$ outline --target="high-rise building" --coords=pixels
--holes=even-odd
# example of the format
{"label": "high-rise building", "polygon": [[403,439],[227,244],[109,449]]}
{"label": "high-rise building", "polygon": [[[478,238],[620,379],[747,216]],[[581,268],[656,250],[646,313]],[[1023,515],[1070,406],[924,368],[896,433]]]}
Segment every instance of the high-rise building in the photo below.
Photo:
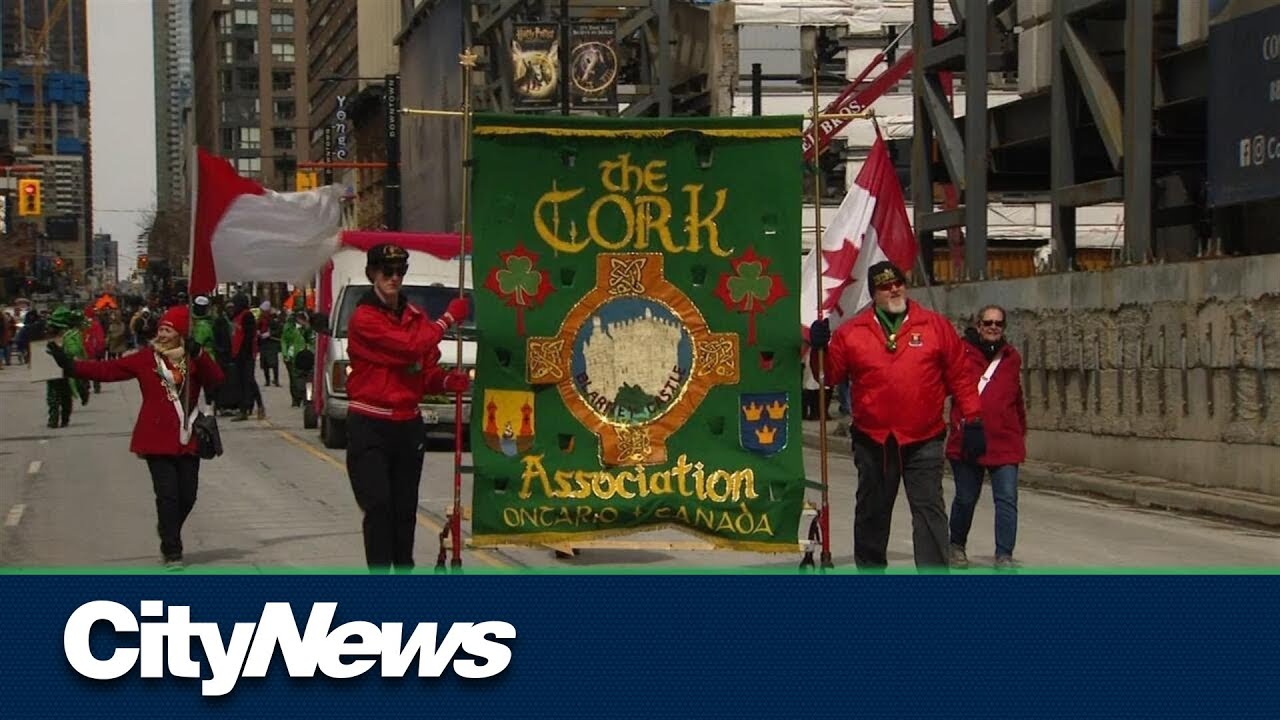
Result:
{"label": "high-rise building", "polygon": [[307,41],[307,2],[286,0],[193,0],[192,9],[195,90],[194,99],[195,139],[200,146],[231,161],[242,175],[258,179],[267,187],[278,190],[293,190],[297,163],[311,159],[306,120],[308,104]]}
{"label": "high-rise building", "polygon": [[190,118],[193,83],[190,0],[153,0],[153,11],[156,129],[157,207],[162,208],[179,206],[186,202],[188,191],[186,184],[186,126]]}
{"label": "high-rise building", "polygon": [[18,175],[42,180],[42,215],[17,218],[7,230],[8,265],[41,278],[50,259],[58,253],[71,262],[73,278],[86,266],[90,242],[87,229],[92,213],[91,172],[89,154],[89,100],[87,70],[86,0],[0,0],[0,164],[39,167],[0,177],[0,189],[11,196]]}

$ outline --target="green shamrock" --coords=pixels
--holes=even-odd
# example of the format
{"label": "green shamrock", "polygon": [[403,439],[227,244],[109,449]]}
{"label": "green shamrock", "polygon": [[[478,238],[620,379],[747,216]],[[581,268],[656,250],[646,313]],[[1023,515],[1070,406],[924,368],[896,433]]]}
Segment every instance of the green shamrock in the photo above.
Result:
{"label": "green shamrock", "polygon": [[763,302],[768,299],[772,290],[773,279],[768,276],[762,276],[763,266],[761,262],[741,262],[738,267],[738,275],[728,279],[727,286],[733,303],[741,303],[745,301],[744,309],[753,310],[753,300]]}
{"label": "green shamrock", "polygon": [[507,269],[501,270],[496,273],[496,277],[501,293],[509,295],[514,293],[516,304],[522,306],[527,304],[526,297],[537,296],[542,276],[532,270],[532,261],[529,257],[517,256],[510,256],[507,261]]}

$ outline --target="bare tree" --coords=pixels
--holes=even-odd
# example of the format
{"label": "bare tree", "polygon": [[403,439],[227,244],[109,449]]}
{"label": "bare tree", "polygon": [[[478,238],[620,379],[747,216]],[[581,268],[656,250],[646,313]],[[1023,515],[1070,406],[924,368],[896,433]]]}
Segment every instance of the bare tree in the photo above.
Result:
{"label": "bare tree", "polygon": [[162,208],[151,211],[144,218],[141,224],[144,229],[142,236],[146,239],[148,259],[166,259],[172,268],[181,268],[189,252],[191,214],[190,207],[185,204],[168,208]]}

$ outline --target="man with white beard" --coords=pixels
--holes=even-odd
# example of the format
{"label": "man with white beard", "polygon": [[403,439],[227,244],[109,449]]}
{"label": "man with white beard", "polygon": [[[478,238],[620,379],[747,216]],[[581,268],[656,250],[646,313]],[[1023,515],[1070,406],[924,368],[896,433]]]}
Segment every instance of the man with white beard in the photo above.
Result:
{"label": "man with white beard", "polygon": [[981,421],[977,381],[965,361],[960,337],[947,319],[909,300],[903,272],[887,260],[868,268],[868,284],[873,304],[839,327],[833,338],[827,318],[810,325],[811,367],[817,368],[817,351],[826,349],[823,382],[830,386],[850,380],[854,461],[858,472],[854,517],[854,555],[857,566],[872,569],[887,567],[887,550],[892,512],[901,478],[912,513],[914,558],[918,569],[948,566],[948,519],[941,489],[947,428],[942,415],[947,395],[952,395],[961,419],[953,431],[962,433],[962,455],[975,460],[985,452],[985,435]]}

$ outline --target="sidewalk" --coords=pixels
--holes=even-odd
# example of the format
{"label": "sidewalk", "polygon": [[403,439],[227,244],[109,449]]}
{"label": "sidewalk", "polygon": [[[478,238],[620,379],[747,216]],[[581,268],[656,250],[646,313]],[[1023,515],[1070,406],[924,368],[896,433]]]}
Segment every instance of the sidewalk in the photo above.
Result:
{"label": "sidewalk", "polygon": [[[1128,473],[1112,472],[1092,468],[1074,467],[1029,460],[1020,467],[1019,482],[1026,486],[1040,489],[1094,495],[1143,507],[1210,515],[1273,527],[1280,527],[1280,497],[1224,488],[1209,488]],[[829,454],[851,456],[847,432],[847,418],[837,418],[827,422]],[[819,422],[803,421],[805,446],[817,449],[819,442]]]}

